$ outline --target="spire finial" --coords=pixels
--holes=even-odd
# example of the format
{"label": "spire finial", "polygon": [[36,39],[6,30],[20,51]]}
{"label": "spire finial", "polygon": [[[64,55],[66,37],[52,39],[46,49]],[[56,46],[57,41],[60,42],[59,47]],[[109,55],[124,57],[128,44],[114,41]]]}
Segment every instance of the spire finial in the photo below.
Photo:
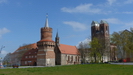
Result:
{"label": "spire finial", "polygon": [[58,30],[57,28],[56,38],[58,38]]}
{"label": "spire finial", "polygon": [[46,18],[48,18],[48,13],[46,13]]}
{"label": "spire finial", "polygon": [[46,13],[46,16],[45,27],[49,27],[48,22],[48,13]]}

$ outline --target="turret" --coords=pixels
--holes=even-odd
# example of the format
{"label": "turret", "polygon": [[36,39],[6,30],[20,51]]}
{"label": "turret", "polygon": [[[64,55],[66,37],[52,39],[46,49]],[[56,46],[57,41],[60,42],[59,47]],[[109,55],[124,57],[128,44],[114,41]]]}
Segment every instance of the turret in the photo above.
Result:
{"label": "turret", "polygon": [[46,16],[45,26],[41,28],[41,40],[52,40],[52,28],[49,27],[48,22],[48,16]]}
{"label": "turret", "polygon": [[56,34],[55,41],[55,43],[58,47],[59,45],[59,40],[58,31]]}

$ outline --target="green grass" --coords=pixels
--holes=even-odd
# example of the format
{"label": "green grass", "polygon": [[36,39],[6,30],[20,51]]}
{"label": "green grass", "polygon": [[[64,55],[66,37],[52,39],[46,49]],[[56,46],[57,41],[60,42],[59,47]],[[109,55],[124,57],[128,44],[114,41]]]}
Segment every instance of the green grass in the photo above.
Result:
{"label": "green grass", "polygon": [[77,65],[61,66],[51,67],[31,68],[21,68],[5,69],[0,69],[0,75],[44,75],[42,74],[49,75],[133,75],[133,65],[119,65],[103,64],[88,64],[84,65]]}

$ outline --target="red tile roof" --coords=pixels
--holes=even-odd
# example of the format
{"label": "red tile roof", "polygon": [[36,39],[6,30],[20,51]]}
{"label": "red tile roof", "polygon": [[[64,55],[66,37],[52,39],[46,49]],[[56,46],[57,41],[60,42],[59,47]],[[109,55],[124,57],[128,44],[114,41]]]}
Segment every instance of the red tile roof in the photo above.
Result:
{"label": "red tile roof", "polygon": [[76,47],[76,46],[67,45],[63,44],[60,44],[59,48],[61,52],[61,53],[66,54],[79,54],[79,52],[77,48]]}
{"label": "red tile roof", "polygon": [[36,49],[37,48],[37,44],[36,43],[32,43],[34,44],[31,44],[19,47],[13,54],[18,51],[23,49],[28,48],[28,50],[31,49]]}

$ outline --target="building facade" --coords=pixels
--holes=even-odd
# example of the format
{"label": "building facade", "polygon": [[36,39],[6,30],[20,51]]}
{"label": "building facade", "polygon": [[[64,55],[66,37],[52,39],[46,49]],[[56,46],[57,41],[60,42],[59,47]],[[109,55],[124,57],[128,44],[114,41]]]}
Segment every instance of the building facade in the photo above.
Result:
{"label": "building facade", "polygon": [[11,64],[13,65],[15,64],[25,66],[49,66],[62,65],[79,64],[80,64],[80,54],[77,48],[75,47],[77,46],[74,46],[62,44],[59,43],[59,40],[58,31],[55,38],[55,41],[52,40],[52,29],[53,28],[49,27],[48,21],[48,17],[46,17],[46,21],[44,27],[43,27],[40,29],[41,37],[39,41],[37,43],[26,45],[20,47],[15,51],[11,54]]}
{"label": "building facade", "polygon": [[21,61],[21,65],[24,66],[36,66],[37,64],[37,57],[38,49],[37,48],[33,49],[35,48],[28,50],[27,52],[23,54]]}
{"label": "building facade", "polygon": [[59,43],[59,40],[58,31],[55,38],[55,43],[52,39],[52,28],[49,27],[48,22],[48,18],[46,18],[45,27],[41,28],[41,40],[37,42],[38,49],[37,58],[37,65],[40,66],[47,66],[62,65],[77,64],[81,63],[80,62],[80,53],[79,53],[77,48],[75,47],[77,46],[73,46],[62,44]]}

